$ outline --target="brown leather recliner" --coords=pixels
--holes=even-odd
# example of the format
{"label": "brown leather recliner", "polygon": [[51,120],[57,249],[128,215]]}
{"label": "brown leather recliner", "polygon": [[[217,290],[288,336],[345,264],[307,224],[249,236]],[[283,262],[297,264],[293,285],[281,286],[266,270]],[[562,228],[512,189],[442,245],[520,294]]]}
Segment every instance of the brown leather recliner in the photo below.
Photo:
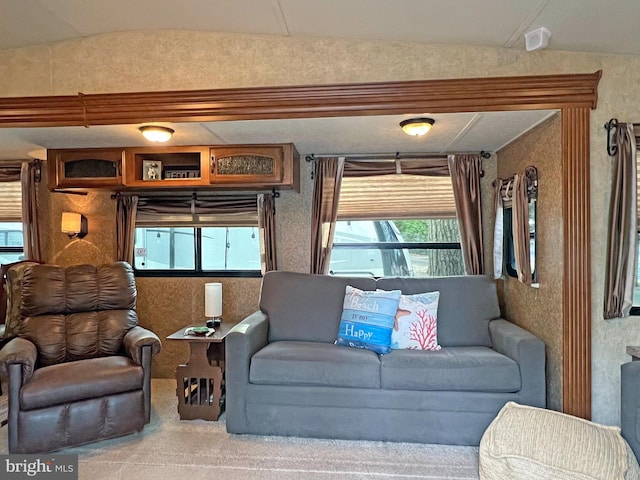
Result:
{"label": "brown leather recliner", "polygon": [[18,335],[0,350],[0,372],[9,389],[8,439],[9,453],[42,453],[140,431],[150,419],[150,385],[152,356],[160,351],[161,343],[155,334],[137,325],[135,281],[131,267],[124,261],[100,266],[80,265],[65,268],[51,265],[35,265],[24,272],[21,305],[21,323]]}

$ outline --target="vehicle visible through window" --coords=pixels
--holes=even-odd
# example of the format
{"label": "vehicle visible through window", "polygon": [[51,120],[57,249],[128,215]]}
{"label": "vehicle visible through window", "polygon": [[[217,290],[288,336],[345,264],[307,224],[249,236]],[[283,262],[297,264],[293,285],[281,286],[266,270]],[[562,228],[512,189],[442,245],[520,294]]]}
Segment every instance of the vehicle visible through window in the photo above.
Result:
{"label": "vehicle visible through window", "polygon": [[232,227],[136,227],[134,254],[134,267],[137,272],[166,272],[183,273],[191,275],[248,276],[260,276],[260,246],[257,226],[236,226]]}
{"label": "vehicle visible through window", "polygon": [[0,264],[12,263],[17,261],[24,260],[24,250],[23,227],[21,222],[0,222]]}
{"label": "vehicle visible through window", "polygon": [[426,277],[464,275],[464,266],[460,246],[459,231],[456,218],[397,220],[337,220],[329,270],[330,275],[379,277],[386,276],[405,276]]}

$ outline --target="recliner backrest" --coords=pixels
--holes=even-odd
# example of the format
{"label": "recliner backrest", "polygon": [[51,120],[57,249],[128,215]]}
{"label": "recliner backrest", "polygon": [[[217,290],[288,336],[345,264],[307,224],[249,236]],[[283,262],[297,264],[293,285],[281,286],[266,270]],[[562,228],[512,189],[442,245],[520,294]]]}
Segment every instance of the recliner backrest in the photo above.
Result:
{"label": "recliner backrest", "polygon": [[33,341],[38,349],[38,365],[43,366],[69,361],[117,354],[121,353],[123,336],[137,324],[135,279],[131,268],[126,262],[117,262],[100,266],[80,265],[65,267],[50,265],[35,265],[25,271],[22,288],[21,309],[22,320],[19,335]]}

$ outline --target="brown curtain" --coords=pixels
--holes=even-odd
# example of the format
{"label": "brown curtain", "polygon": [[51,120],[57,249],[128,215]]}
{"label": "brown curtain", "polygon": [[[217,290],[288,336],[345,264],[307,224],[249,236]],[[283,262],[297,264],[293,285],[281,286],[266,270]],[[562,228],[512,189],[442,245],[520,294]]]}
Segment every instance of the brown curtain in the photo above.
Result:
{"label": "brown curtain", "polygon": [[520,174],[514,175],[514,184],[512,200],[512,223],[515,261],[519,281],[528,285],[532,285],[532,276],[530,256],[529,206],[528,193],[528,181],[524,171]]}
{"label": "brown curtain", "polygon": [[118,196],[117,200],[116,221],[117,260],[127,262],[133,264],[134,255],[135,233],[136,218],[138,201],[138,196]]}
{"label": "brown curtain", "polygon": [[479,155],[449,155],[448,162],[453,188],[461,240],[461,246],[465,267],[466,274],[471,275],[484,274],[482,222],[480,180],[482,163]]}
{"label": "brown curtain", "polygon": [[345,163],[344,157],[329,157],[316,159],[314,175],[315,180],[314,185],[312,210],[311,241],[311,251],[310,272],[316,274],[328,274],[331,250],[334,236],[341,182]]}
{"label": "brown curtain", "polygon": [[31,260],[42,261],[37,203],[37,190],[36,177],[40,168],[40,162],[23,162],[21,169],[20,178],[22,193],[22,216],[24,243],[24,253],[25,259]]}
{"label": "brown curtain", "polygon": [[609,221],[607,258],[605,284],[604,319],[627,317],[633,304],[633,291],[636,274],[635,269],[637,225],[636,198],[637,194],[636,189],[637,168],[636,163],[636,143],[632,124],[619,124],[616,133],[615,143],[618,147],[617,152],[613,158],[614,168]]}
{"label": "brown curtain", "polygon": [[277,270],[276,251],[275,210],[275,199],[273,195],[269,194],[260,194],[258,197],[258,217],[261,263],[261,270],[263,275],[268,271]]}

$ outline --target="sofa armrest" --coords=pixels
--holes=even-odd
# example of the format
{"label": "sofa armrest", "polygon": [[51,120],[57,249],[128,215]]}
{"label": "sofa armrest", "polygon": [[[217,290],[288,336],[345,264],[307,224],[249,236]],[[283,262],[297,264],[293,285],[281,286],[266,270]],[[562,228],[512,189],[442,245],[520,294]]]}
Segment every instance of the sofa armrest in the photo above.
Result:
{"label": "sofa armrest", "polygon": [[520,402],[525,404],[542,408],[546,407],[545,345],[539,338],[526,330],[504,319],[495,319],[488,324],[492,341],[493,349],[517,362],[520,369],[521,379]]}
{"label": "sofa armrest", "polygon": [[123,344],[126,352],[135,363],[142,366],[142,348],[145,346],[151,346],[151,355],[152,357],[158,354],[161,349],[161,343],[157,335],[150,331],[140,326],[136,326],[129,330],[125,335],[123,339]]}
{"label": "sofa armrest", "polygon": [[621,433],[634,452],[637,458],[640,458],[640,361],[633,361],[621,365]]}
{"label": "sofa armrest", "polygon": [[22,384],[27,383],[33,374],[37,357],[37,348],[32,342],[24,338],[16,337],[7,343],[0,351],[0,377],[4,383],[8,380],[9,374],[9,366],[16,364],[21,365],[22,380]]}
{"label": "sofa armrest", "polygon": [[249,372],[251,357],[259,350],[267,345],[268,321],[267,315],[258,310],[233,327],[226,337],[225,342],[225,376],[227,397],[234,400],[226,403],[226,421],[227,431],[231,433],[245,433],[247,428],[246,411],[246,391],[249,384]]}

